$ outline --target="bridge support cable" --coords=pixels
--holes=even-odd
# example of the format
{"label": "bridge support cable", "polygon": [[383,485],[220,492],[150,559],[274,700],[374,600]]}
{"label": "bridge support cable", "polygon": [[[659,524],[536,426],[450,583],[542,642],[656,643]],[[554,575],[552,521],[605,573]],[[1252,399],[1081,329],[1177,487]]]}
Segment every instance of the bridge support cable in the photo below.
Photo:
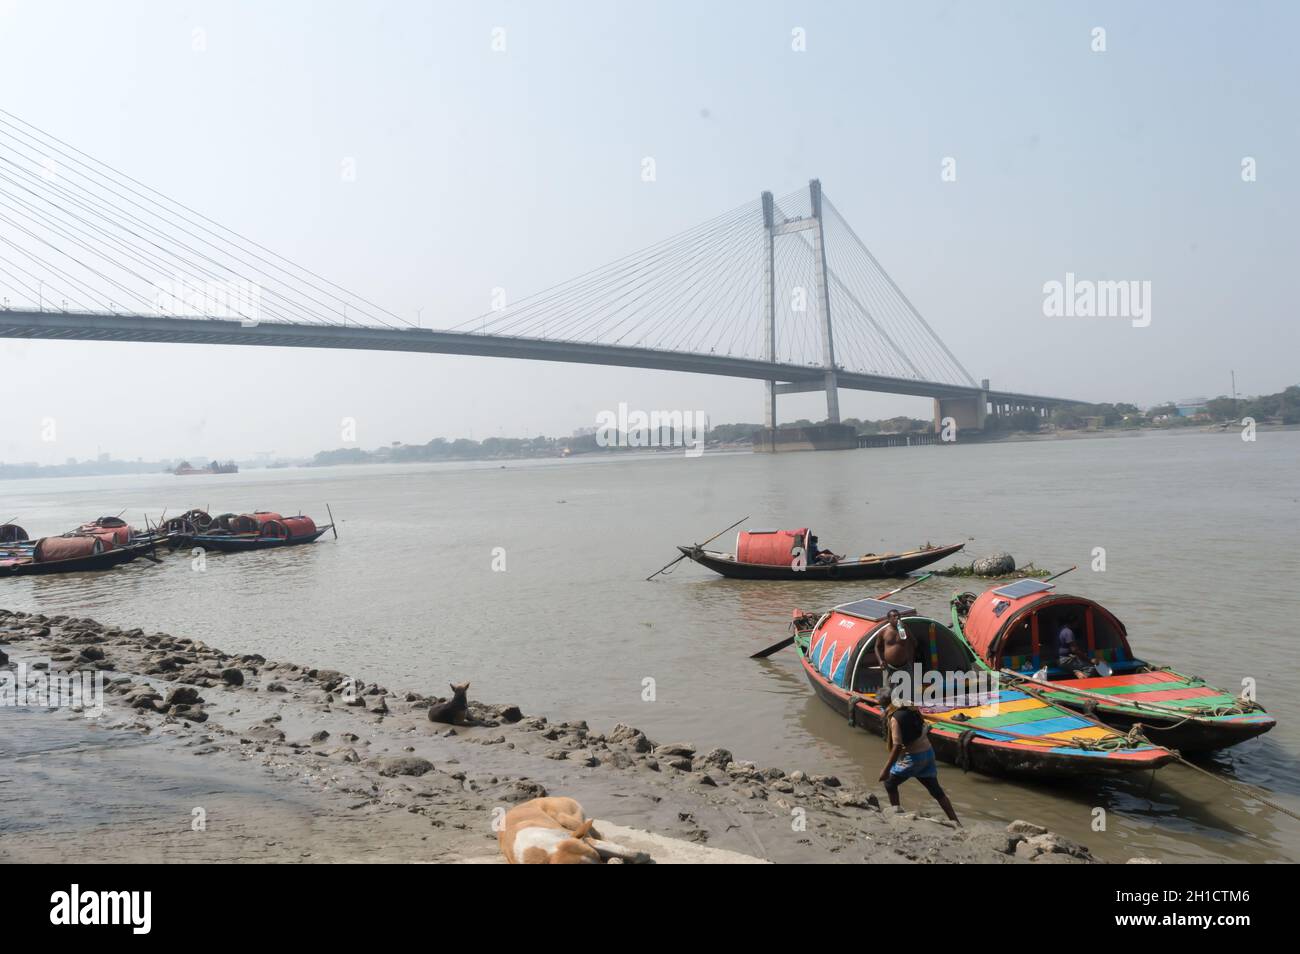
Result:
{"label": "bridge support cable", "polygon": [[[389,339],[325,332],[408,330],[413,323],[113,168],[0,108],[0,291],[9,310],[70,314],[74,307],[83,320],[105,310],[129,319],[167,315],[176,331],[145,322],[104,330],[103,336],[124,335],[123,340],[193,340],[439,351],[532,357],[637,367],[694,368],[765,381],[764,422],[776,424],[776,395],[824,387],[829,421],[837,421],[839,386],[958,398],[983,392],[821,189],[817,180],[778,199],[770,194],[493,311],[434,332],[420,347],[397,333]],[[257,293],[250,311],[238,297],[167,312],[164,291],[184,293],[186,284],[248,286]],[[39,336],[99,337],[77,323],[15,318],[2,324],[11,337]],[[223,327],[232,322],[297,327],[301,333],[245,335]],[[180,319],[215,321],[211,335]]]}
{"label": "bridge support cable", "polygon": [[[49,185],[99,200],[101,211],[109,200],[117,208],[107,223],[116,224],[132,214],[137,225],[146,221],[154,234],[201,253],[222,266],[226,281],[254,284],[266,294],[297,303],[302,320],[347,323],[369,322],[388,327],[396,327],[383,316],[411,326],[393,313],[253,241],[124,174],[7,111],[0,109],[0,165],[13,171],[40,171],[42,181]],[[159,275],[160,280],[174,284],[176,275]],[[156,289],[146,289],[146,296],[153,298]]]}
{"label": "bridge support cable", "polygon": [[922,334],[921,339],[927,347],[939,350],[949,363],[949,369],[959,375],[961,380],[973,387],[977,386],[975,380],[933,329],[874,256],[870,250],[831,202],[827,199],[826,204],[830,214],[829,220],[848,237],[871,269],[895,296],[897,302],[916,324]]}

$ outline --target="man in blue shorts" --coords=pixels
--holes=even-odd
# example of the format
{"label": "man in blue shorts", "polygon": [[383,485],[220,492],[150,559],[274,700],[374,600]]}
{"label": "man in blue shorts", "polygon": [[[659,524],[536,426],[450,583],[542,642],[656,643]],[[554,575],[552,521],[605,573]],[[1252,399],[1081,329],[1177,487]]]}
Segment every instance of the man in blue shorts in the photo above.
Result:
{"label": "man in blue shorts", "polygon": [[908,705],[896,706],[891,704],[884,710],[890,749],[889,757],[878,779],[884,782],[891,806],[901,811],[898,787],[909,778],[916,778],[934,798],[950,820],[961,825],[948,797],[939,784],[935,755],[927,734],[927,728],[919,709]]}

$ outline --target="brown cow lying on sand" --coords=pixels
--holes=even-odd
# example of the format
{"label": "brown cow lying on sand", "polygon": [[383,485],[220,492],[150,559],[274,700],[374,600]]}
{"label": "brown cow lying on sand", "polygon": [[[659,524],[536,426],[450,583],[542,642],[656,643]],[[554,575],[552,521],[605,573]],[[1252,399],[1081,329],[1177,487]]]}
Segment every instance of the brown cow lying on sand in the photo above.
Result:
{"label": "brown cow lying on sand", "polygon": [[500,849],[509,864],[602,864],[612,859],[622,863],[649,863],[648,855],[603,840],[593,828],[594,821],[586,819],[581,805],[575,799],[564,797],[543,797],[521,803],[505,814],[504,826],[499,833]]}

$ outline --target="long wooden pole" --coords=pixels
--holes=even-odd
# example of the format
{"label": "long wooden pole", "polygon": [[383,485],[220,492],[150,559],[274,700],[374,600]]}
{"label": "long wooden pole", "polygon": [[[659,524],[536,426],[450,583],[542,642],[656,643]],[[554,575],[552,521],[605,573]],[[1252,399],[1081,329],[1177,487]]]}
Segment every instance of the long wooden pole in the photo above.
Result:
{"label": "long wooden pole", "polygon": [[[700,544],[694,544],[695,548],[703,547],[717,538],[750,518],[748,514],[739,520],[720,531]],[[646,578],[646,581],[650,581],[686,557],[686,554],[682,554],[653,574]]]}

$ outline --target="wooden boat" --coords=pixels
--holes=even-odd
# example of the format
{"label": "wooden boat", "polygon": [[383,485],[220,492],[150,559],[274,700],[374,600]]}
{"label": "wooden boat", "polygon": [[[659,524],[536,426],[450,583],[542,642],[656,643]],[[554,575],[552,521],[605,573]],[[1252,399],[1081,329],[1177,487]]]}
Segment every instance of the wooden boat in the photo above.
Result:
{"label": "wooden boat", "polygon": [[107,570],[147,554],[153,543],[132,543],[120,546],[111,540],[87,534],[83,535],[69,535],[41,538],[30,547],[6,549],[0,552],[0,576],[15,576]]}
{"label": "wooden boat", "polygon": [[108,540],[119,546],[131,545],[149,545],[165,542],[165,534],[154,530],[141,531],[133,527],[119,517],[107,515],[85,523],[64,534],[65,537],[90,535]]}
{"label": "wooden boat", "polygon": [[205,510],[195,508],[188,511],[177,517],[168,518],[161,521],[156,530],[162,535],[168,545],[173,548],[189,545],[195,534],[206,532],[213,525],[213,519]]}
{"label": "wooden boat", "polygon": [[22,543],[28,541],[28,535],[26,530],[22,527],[16,524],[11,522],[0,525],[0,545]]}
{"label": "wooden boat", "polygon": [[[1054,592],[1055,585],[1036,580],[1020,580],[980,594],[962,593],[952,600],[952,626],[986,668],[1018,674],[1027,689],[1056,704],[1087,714],[1124,732],[1140,723],[1143,733],[1159,744],[1184,751],[1207,751],[1230,746],[1268,731],[1277,723],[1259,704],[1214,687],[1195,677],[1136,658],[1129,644],[1125,624],[1102,606],[1091,599]],[[1057,633],[1067,622],[1091,659],[1103,661],[1111,674],[1079,679],[1059,667]]]}
{"label": "wooden boat", "polygon": [[825,564],[811,564],[806,561],[810,532],[807,527],[794,530],[748,530],[738,532],[735,553],[708,550],[698,546],[677,546],[684,556],[728,578],[756,580],[858,580],[905,576],[911,572],[936,562],[961,550],[964,544],[936,547],[928,546],[900,553],[872,554]]}
{"label": "wooden boat", "polygon": [[311,518],[302,515],[285,517],[277,513],[260,511],[251,514],[225,515],[215,518],[207,531],[190,535],[189,542],[194,546],[225,552],[233,552],[284,547],[311,543],[328,531],[334,530],[334,523],[317,526]]}
{"label": "wooden boat", "polygon": [[918,615],[913,607],[874,598],[843,604],[816,618],[796,610],[792,626],[803,669],[818,696],[855,726],[881,735],[885,716],[878,698],[884,675],[876,663],[874,639],[884,629],[889,610],[898,610],[905,633],[916,641],[915,684],[922,690],[914,700],[930,729],[929,737],[938,759],[983,773],[1049,777],[1074,777],[1131,773],[1157,768],[1174,757],[1167,749],[1131,738],[1008,685],[999,676],[978,665],[966,644],[944,624]]}

